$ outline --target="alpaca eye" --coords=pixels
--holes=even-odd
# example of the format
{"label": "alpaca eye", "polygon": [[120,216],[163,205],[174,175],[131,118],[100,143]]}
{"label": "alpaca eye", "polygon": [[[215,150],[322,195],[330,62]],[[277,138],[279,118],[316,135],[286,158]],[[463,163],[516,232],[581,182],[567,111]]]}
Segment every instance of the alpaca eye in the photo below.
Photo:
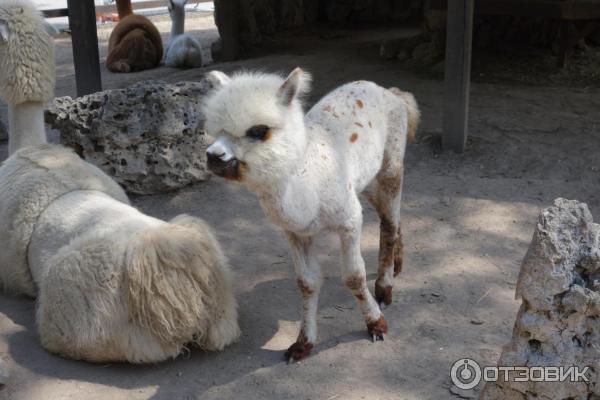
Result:
{"label": "alpaca eye", "polygon": [[270,129],[268,126],[264,125],[257,125],[250,128],[246,131],[246,136],[250,138],[258,140],[263,140],[261,141],[267,140],[270,135]]}

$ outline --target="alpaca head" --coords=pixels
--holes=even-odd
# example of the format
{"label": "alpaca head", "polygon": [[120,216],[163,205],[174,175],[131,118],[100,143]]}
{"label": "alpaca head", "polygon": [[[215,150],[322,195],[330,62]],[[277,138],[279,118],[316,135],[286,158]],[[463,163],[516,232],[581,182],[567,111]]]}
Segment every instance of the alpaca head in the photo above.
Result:
{"label": "alpaca head", "polygon": [[185,12],[185,5],[187,4],[188,0],[169,0],[168,3],[168,10],[171,17],[171,19],[175,19],[179,15],[183,15]]}
{"label": "alpaca head", "polygon": [[55,77],[54,68],[54,45],[45,21],[32,3],[26,0],[3,0],[0,4],[0,97],[4,98],[9,104],[14,105],[30,101],[41,102],[49,100],[53,95]]}
{"label": "alpaca head", "polygon": [[217,140],[207,150],[208,166],[215,174],[226,178],[240,181],[251,188],[267,186],[287,177],[294,169],[299,167],[298,162],[306,150],[306,138],[301,98],[308,92],[311,80],[310,75],[297,67],[286,79],[274,74],[242,73],[229,77],[221,72],[213,71],[207,76],[217,88],[205,104],[206,132]]}

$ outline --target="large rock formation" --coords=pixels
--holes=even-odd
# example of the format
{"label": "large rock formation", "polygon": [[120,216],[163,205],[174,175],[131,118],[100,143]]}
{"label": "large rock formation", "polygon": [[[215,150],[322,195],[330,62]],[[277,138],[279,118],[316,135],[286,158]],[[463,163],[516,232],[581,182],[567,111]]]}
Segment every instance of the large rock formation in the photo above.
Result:
{"label": "large rock formation", "polygon": [[481,400],[567,400],[600,399],[599,373],[600,369],[600,225],[594,224],[588,206],[576,201],[556,199],[553,206],[542,211],[530,246],[522,265],[517,287],[517,295],[523,299],[514,327],[512,340],[504,349],[498,364],[502,366],[569,366],[589,367],[589,382],[515,382],[514,377],[507,382],[487,383],[481,396]]}
{"label": "large rock formation", "polygon": [[203,116],[201,112],[201,104],[205,96],[212,88],[208,81],[168,84],[158,81],[141,82],[125,89],[109,90],[74,99],[67,97],[56,98],[46,113],[46,122],[61,132],[61,143],[73,148],[86,160],[98,166],[111,176],[129,192],[140,194],[149,194],[174,190],[191,183],[204,180],[208,176],[205,159],[206,137],[203,131]]}

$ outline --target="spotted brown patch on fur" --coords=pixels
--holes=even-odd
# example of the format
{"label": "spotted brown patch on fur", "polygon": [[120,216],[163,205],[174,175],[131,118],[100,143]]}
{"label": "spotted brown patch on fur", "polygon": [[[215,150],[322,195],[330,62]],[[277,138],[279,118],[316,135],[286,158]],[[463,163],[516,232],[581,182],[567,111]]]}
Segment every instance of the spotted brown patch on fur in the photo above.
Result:
{"label": "spotted brown patch on fur", "polygon": [[[378,275],[379,279],[385,276],[388,269],[392,267],[394,259],[396,240],[395,233],[396,235],[396,228],[392,223],[385,215],[381,215],[380,230],[379,266]],[[379,296],[377,300],[381,303]]]}
{"label": "spotted brown patch on fur", "polygon": [[356,100],[356,105],[360,108],[362,109],[364,107],[364,103],[360,100]]}
{"label": "spotted brown patch on fur", "polygon": [[244,176],[248,169],[247,164],[243,162],[238,162],[237,166],[235,171],[225,176],[226,179],[239,181],[243,180]]}
{"label": "spotted brown patch on fur", "polygon": [[400,225],[398,228],[398,233],[395,244],[394,249],[394,277],[398,276],[401,273],[403,264],[403,240]]}
{"label": "spotted brown patch on fur", "polygon": [[384,340],[384,334],[388,333],[388,329],[387,322],[382,314],[379,319],[374,321],[368,322],[367,325],[368,331],[371,336],[375,336],[376,339],[380,340]]}
{"label": "spotted brown patch on fur", "polygon": [[364,295],[361,293],[359,293],[354,296],[358,299],[356,300],[362,301],[366,300],[365,299]]}
{"label": "spotted brown patch on fur", "polygon": [[301,331],[295,343],[291,345],[285,353],[285,358],[288,362],[292,360],[297,361],[301,360],[309,356],[311,351],[313,348],[313,344],[308,341],[308,339],[303,331]]}
{"label": "spotted brown patch on fur", "polygon": [[364,125],[358,122],[355,122],[355,125],[362,128],[363,126]]}
{"label": "spotted brown patch on fur", "polygon": [[303,279],[299,278],[297,280],[297,284],[301,292],[303,297],[307,297],[313,294],[313,291]]}
{"label": "spotted brown patch on fur", "polygon": [[386,155],[384,155],[381,168],[376,178],[378,182],[381,187],[385,188],[386,192],[391,193],[398,193],[401,188],[402,182],[402,170],[392,171],[390,158]]}
{"label": "spotted brown patch on fur", "polygon": [[330,106],[329,104],[325,106],[324,105],[323,110],[325,112],[331,112],[332,110],[331,104]]}
{"label": "spotted brown patch on fur", "polygon": [[261,140],[264,142],[265,142],[271,139],[272,135],[272,131],[270,128]]}
{"label": "spotted brown patch on fur", "polygon": [[372,124],[370,120],[368,123],[368,124],[370,128],[372,128]]}
{"label": "spotted brown patch on fur", "polygon": [[353,133],[352,134],[350,138],[350,142],[352,143],[356,142],[356,139],[357,141],[359,135],[357,135],[359,134],[355,132]]}
{"label": "spotted brown patch on fur", "polygon": [[333,117],[338,118],[339,118],[339,115],[338,114],[334,112],[333,115]]}
{"label": "spotted brown patch on fur", "polygon": [[353,275],[349,277],[348,277],[345,282],[346,287],[353,291],[358,291],[362,289],[364,284],[365,284],[365,278],[359,275]]}
{"label": "spotted brown patch on fur", "polygon": [[376,283],[375,286],[375,297],[376,301],[380,304],[390,305],[392,302],[393,297],[392,296],[392,289],[393,289],[391,285],[384,287],[381,286]]}

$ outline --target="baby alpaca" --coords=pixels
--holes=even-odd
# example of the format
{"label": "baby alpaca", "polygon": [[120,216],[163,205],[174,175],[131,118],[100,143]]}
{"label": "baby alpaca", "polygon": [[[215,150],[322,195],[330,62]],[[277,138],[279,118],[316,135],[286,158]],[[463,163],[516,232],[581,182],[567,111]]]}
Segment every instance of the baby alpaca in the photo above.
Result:
{"label": "baby alpaca", "polygon": [[159,65],[163,55],[163,48],[162,39],[159,32],[153,23],[147,18],[141,15],[134,15],[131,5],[131,0],[117,0],[118,11],[120,20],[111,33],[108,46],[108,54],[106,62],[107,68],[113,72],[120,72],[125,73],[139,71],[154,68]]}
{"label": "baby alpaca", "polygon": [[[221,86],[206,103],[206,131],[217,139],[207,150],[209,168],[217,175],[240,182],[256,193],[266,214],[285,231],[291,246],[297,281],[303,300],[301,328],[297,341],[286,351],[286,359],[298,360],[308,356],[317,338],[317,303],[322,277],[315,251],[315,236],[322,231],[335,231],[341,239],[343,282],[356,298],[372,338],[383,340],[387,324],[378,304],[387,305],[391,303],[394,278],[401,271],[403,256],[400,216],[404,156],[406,144],[414,135],[420,118],[418,108],[413,96],[396,88],[384,89],[371,82],[359,81],[341,86],[323,98],[304,116],[300,98],[309,91],[310,75],[298,68],[284,80],[275,74],[241,73],[230,78],[221,72],[212,72],[208,77]],[[378,211],[381,221],[379,267],[374,299],[367,288],[365,266],[360,249],[362,222],[362,208],[357,195],[364,191]]]}
{"label": "baby alpaca", "polygon": [[191,35],[184,33],[185,13],[185,6],[188,0],[169,0],[168,7],[172,23],[171,32],[171,36],[166,48],[164,60],[164,64],[170,67],[187,68],[202,67],[202,62],[201,45],[197,39]]}
{"label": "baby alpaca", "polygon": [[177,356],[189,342],[208,350],[219,350],[239,337],[236,306],[227,262],[210,228],[202,220],[184,215],[167,222],[145,215],[131,206],[123,190],[101,170],[83,161],[72,151],[61,146],[46,144],[43,120],[43,101],[52,97],[54,77],[53,43],[43,26],[43,19],[29,0],[4,0],[0,5],[0,96],[9,103],[11,118],[9,145],[12,154],[0,167],[0,287],[5,291],[37,297],[36,324],[42,345],[49,351],[66,357],[97,362],[120,361],[139,362],[156,362]]}

